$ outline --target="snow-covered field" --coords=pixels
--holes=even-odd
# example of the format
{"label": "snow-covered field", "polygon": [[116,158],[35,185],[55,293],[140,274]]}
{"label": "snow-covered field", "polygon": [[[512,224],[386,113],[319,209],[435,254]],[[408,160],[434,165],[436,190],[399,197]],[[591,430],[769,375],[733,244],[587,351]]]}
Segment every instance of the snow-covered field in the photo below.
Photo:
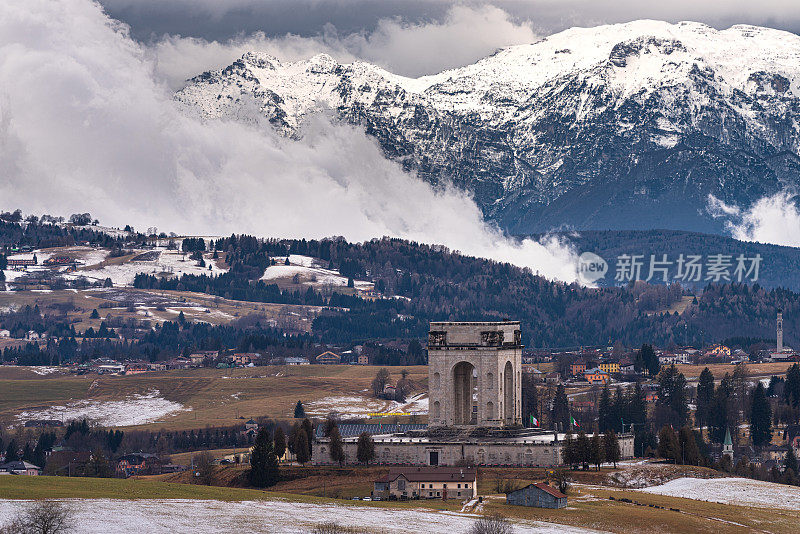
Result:
{"label": "snow-covered field", "polygon": [[325,416],[333,412],[343,417],[362,417],[372,413],[396,413],[400,412],[421,415],[428,414],[428,399],[427,394],[418,394],[407,398],[406,402],[402,403],[356,395],[350,396],[331,396],[307,403],[305,410],[307,414],[317,416]]}
{"label": "snow-covered field", "polygon": [[[314,285],[346,286],[348,282],[348,278],[343,276],[336,271],[331,270],[321,267],[315,259],[307,256],[297,255],[290,255],[289,258],[290,265],[285,265],[281,263],[286,259],[285,257],[275,258],[279,264],[268,267],[260,279],[267,281],[291,278],[296,274],[300,276],[303,283],[308,283]],[[354,281],[354,287],[362,289],[371,289],[374,285],[370,282],[362,281]]]}
{"label": "snow-covered field", "polygon": [[56,419],[66,421],[86,418],[91,421],[104,426],[123,427],[150,423],[172,414],[190,409],[181,404],[161,398],[158,390],[152,390],[145,394],[136,394],[119,401],[103,401],[83,400],[72,402],[62,406],[55,406],[42,409],[22,412],[15,417],[21,422],[31,419]]}
{"label": "snow-covered field", "polygon": [[642,489],[643,492],[726,504],[795,510],[800,510],[800,488],[791,486],[741,478],[718,478],[714,479],[680,478],[661,485]]}
{"label": "snow-covered field", "polygon": [[178,276],[185,274],[199,274],[216,275],[226,271],[217,267],[215,263],[207,258],[205,267],[198,266],[196,261],[189,259],[189,254],[185,255],[177,251],[161,250],[158,259],[154,261],[130,261],[117,265],[108,265],[98,269],[84,270],[74,273],[72,277],[84,276],[90,279],[103,280],[110,277],[115,286],[131,286],[136,275],[140,273],[157,274],[166,272]]}
{"label": "snow-covered field", "polygon": [[[252,534],[277,533],[283,534],[308,533],[319,523],[334,521],[342,526],[362,528],[370,532],[391,533],[424,532],[429,533],[462,533],[467,531],[476,519],[474,515],[455,513],[445,513],[428,510],[406,510],[359,506],[346,506],[334,504],[315,504],[274,501],[228,502],[197,500],[135,500],[127,501],[100,499],[68,501],[75,507],[75,534],[103,534],[111,532],[118,534],[164,534],[183,533],[200,534],[223,533]],[[594,531],[550,523],[529,521],[514,523],[514,533],[569,534],[582,534]],[[26,503],[18,501],[0,500],[0,526],[11,518]]]}

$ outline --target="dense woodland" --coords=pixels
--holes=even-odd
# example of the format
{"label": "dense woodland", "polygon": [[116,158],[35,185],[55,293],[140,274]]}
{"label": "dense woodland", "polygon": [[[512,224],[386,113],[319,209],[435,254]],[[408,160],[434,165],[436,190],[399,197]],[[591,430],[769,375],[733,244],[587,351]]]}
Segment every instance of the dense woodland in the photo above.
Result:
{"label": "dense woodland", "polygon": [[[736,336],[765,340],[774,339],[775,311],[783,309],[786,343],[800,346],[800,294],[787,290],[735,283],[715,284],[691,292],[677,284],[656,286],[640,282],[624,287],[590,288],[547,280],[529,270],[481,258],[468,257],[443,247],[386,238],[351,244],[340,238],[320,240],[264,240],[240,234],[217,240],[188,239],[182,244],[187,252],[211,251],[230,265],[230,271],[221,275],[185,275],[179,278],[164,279],[144,274],[136,277],[135,286],[144,289],[178,289],[203,292],[246,301],[326,306],[313,323],[314,340],[327,344],[362,343],[371,340],[424,339],[430,320],[492,320],[512,318],[523,322],[523,343],[530,348],[559,348],[585,346],[606,346],[619,342],[632,347],[648,341],[659,346],[682,345],[704,345]],[[290,253],[312,256],[348,278],[374,281],[377,292],[384,297],[372,302],[350,295],[306,287],[282,290],[276,285],[259,280],[265,269]],[[70,226],[30,219],[23,224],[7,220],[22,217],[7,212],[0,217],[0,243],[39,247],[66,244],[85,239],[105,246],[122,247],[126,244],[103,234]],[[692,301],[681,314],[666,311],[688,294]],[[133,241],[146,239],[142,234],[130,234]]]}
{"label": "dense woodland", "polygon": [[[255,301],[324,305],[332,307],[314,321],[314,331],[324,342],[341,343],[368,339],[424,337],[430,320],[494,320],[510,317],[523,321],[523,342],[530,347],[566,347],[613,344],[616,340],[633,347],[647,341],[660,345],[699,345],[741,335],[770,339],[773,335],[776,309],[783,309],[787,343],[800,342],[800,294],[785,290],[736,283],[707,285],[682,314],[664,312],[687,293],[677,283],[669,286],[637,283],[627,287],[589,288],[547,280],[527,270],[503,263],[460,255],[445,248],[386,238],[353,245],[343,240],[259,240],[246,236],[233,236],[208,244],[227,259],[232,271],[219,277],[190,275],[164,282],[144,274],[137,278],[137,287],[167,289],[181,288]],[[259,280],[264,268],[286,254],[302,254],[320,259],[344,276],[374,281],[378,292],[387,298],[372,302],[336,293],[328,297],[310,288],[300,291],[287,291]]]}

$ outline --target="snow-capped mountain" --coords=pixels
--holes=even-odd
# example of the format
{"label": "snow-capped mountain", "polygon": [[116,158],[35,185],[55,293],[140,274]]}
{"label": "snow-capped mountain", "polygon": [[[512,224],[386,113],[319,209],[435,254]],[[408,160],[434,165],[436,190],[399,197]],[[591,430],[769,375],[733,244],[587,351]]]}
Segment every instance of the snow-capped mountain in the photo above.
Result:
{"label": "snow-capped mountain", "polygon": [[249,53],[223,70],[198,75],[174,97],[209,118],[247,119],[256,108],[280,131],[290,136],[309,114],[328,107],[344,120],[361,126],[378,140],[386,155],[433,183],[445,178],[472,192],[486,214],[514,233],[542,231],[565,224],[581,228],[668,228],[707,231],[720,231],[723,223],[712,218],[707,209],[709,193],[726,202],[747,205],[765,195],[800,185],[800,35],[755,26],[735,26],[722,31],[694,22],[637,21],[625,24],[570,29],[532,44],[509,47],[468,66],[413,80],[367,63],[340,64],[325,54],[291,64],[260,53]]}

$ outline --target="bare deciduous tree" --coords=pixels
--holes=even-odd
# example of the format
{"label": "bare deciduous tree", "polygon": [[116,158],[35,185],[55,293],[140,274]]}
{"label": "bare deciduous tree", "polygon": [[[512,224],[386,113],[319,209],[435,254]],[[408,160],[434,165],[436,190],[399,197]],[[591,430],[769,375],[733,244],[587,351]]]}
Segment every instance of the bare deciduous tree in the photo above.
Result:
{"label": "bare deciduous tree", "polygon": [[203,451],[193,457],[194,475],[198,482],[205,485],[210,485],[213,483],[215,470],[214,459],[213,455],[207,451]]}
{"label": "bare deciduous tree", "polygon": [[28,504],[13,518],[9,524],[0,527],[0,534],[65,534],[72,531],[74,523],[73,517],[74,513],[73,509],[63,502],[59,501],[46,500],[44,501],[34,501]]}
{"label": "bare deciduous tree", "polygon": [[513,527],[504,517],[498,514],[492,514],[490,515],[486,515],[476,520],[468,532],[468,534],[513,534]]}

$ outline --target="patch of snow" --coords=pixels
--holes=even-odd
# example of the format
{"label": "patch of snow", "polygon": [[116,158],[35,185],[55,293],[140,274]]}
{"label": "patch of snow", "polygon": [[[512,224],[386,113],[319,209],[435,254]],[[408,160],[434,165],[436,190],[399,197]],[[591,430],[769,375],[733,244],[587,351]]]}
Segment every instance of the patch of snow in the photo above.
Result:
{"label": "patch of snow", "polygon": [[122,400],[108,401],[80,400],[65,405],[21,412],[15,417],[21,422],[31,419],[56,419],[64,421],[86,419],[103,426],[114,427],[132,426],[150,423],[158,420],[166,416],[191,409],[179,403],[167,400],[161,397],[159,390],[152,390],[145,394],[135,394]]}
{"label": "patch of snow", "polygon": [[[135,276],[141,273],[157,275],[164,273],[178,277],[187,274],[199,275],[203,274],[210,275],[218,275],[228,270],[219,268],[211,258],[211,254],[203,255],[207,266],[203,267],[199,266],[197,261],[189,259],[189,255],[177,251],[164,249],[155,251],[160,253],[157,260],[151,261],[128,261],[121,264],[109,265],[95,269],[86,269],[68,274],[69,278],[78,278],[82,276],[94,280],[103,280],[110,278],[115,286],[132,286]],[[143,250],[138,252],[149,252]]]}
{"label": "patch of snow", "polygon": [[[334,521],[341,526],[391,534],[413,532],[466,532],[475,520],[475,515],[444,513],[426,509],[401,509],[338,504],[321,504],[280,501],[227,502],[206,500],[129,500],[93,499],[88,500],[67,500],[75,509],[75,534],[103,534],[110,532],[121,534],[171,534],[180,533],[207,534],[226,532],[245,534],[283,533],[290,534],[309,533],[317,524]],[[545,522],[514,520],[514,532],[521,534],[585,534],[597,531]],[[0,500],[0,526],[7,522],[25,505],[25,501]]]}
{"label": "patch of snow", "polygon": [[61,372],[61,369],[59,367],[41,366],[27,366],[23,368],[28,370],[38,375],[42,375],[43,376],[55,373]]}
{"label": "patch of snow", "polygon": [[725,504],[794,510],[800,509],[800,488],[786,485],[742,478],[718,478],[714,479],[680,478],[660,485],[642,489],[643,492]]}
{"label": "patch of snow", "polygon": [[[348,282],[348,278],[335,271],[318,267],[312,267],[307,257],[299,256],[301,263],[288,265],[280,264],[269,266],[260,279],[267,281],[292,278],[296,274],[300,276],[302,282],[313,285],[323,285],[346,286]],[[354,287],[361,289],[370,289],[374,286],[371,282],[354,280]],[[296,256],[293,255],[289,257],[291,263]]]}

